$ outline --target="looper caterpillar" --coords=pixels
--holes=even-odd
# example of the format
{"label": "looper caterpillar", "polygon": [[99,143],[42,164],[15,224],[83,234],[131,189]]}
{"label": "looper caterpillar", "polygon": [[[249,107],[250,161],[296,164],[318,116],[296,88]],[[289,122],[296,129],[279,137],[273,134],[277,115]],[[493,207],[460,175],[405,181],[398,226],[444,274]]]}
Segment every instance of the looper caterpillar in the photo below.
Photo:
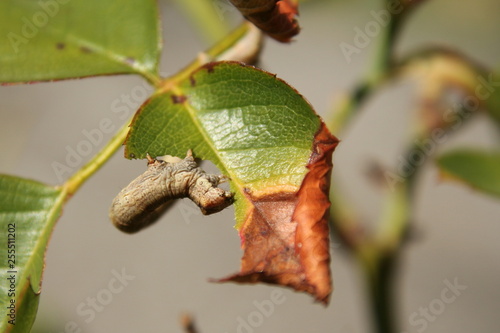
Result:
{"label": "looper caterpillar", "polygon": [[177,157],[164,156],[153,159],[148,155],[148,166],[146,171],[134,180],[116,196],[110,209],[109,216],[113,224],[119,229],[125,232],[133,233],[155,222],[170,204],[173,199],[188,197],[199,206],[203,214],[207,215],[218,212],[230,205],[233,201],[233,194],[216,186],[227,179],[224,175],[208,174],[198,166],[190,149],[183,160]]}

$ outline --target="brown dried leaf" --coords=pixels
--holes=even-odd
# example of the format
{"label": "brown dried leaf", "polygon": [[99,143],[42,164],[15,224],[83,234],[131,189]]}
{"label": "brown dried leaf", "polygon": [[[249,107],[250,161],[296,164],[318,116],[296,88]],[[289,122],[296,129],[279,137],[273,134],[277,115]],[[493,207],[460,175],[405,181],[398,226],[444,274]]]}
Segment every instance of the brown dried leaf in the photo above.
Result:
{"label": "brown dried leaf", "polygon": [[270,189],[267,193],[256,196],[247,190],[247,198],[254,203],[246,214],[247,218],[240,232],[244,253],[239,273],[219,281],[230,281],[244,283],[262,282],[292,287],[296,290],[309,293],[315,297],[317,301],[327,304],[332,290],[331,276],[329,266],[330,259],[329,250],[329,236],[327,214],[330,203],[328,197],[332,165],[331,158],[338,141],[328,130],[323,123],[315,136],[311,154],[307,167],[309,170],[297,192],[286,192]]}
{"label": "brown dried leaf", "polygon": [[244,17],[260,29],[276,40],[282,42],[289,42],[291,38],[298,34],[300,30],[298,23],[295,18],[298,14],[297,4],[291,0],[230,0],[237,9],[241,12]]}

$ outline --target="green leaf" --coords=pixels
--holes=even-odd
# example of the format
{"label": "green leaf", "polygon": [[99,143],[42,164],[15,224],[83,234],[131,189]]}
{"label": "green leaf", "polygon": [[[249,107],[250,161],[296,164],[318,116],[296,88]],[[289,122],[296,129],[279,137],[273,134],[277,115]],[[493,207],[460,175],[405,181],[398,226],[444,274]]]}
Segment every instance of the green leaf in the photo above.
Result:
{"label": "green leaf", "polygon": [[[34,321],[38,306],[46,246],[55,223],[60,214],[66,193],[60,189],[52,187],[33,181],[5,175],[0,175],[0,223],[3,248],[0,252],[0,274],[2,278],[0,284],[0,303],[2,307],[0,311],[0,332],[29,332]],[[8,306],[15,304],[16,310],[12,312],[15,316],[15,325],[9,323],[11,311]]]}
{"label": "green leaf", "polygon": [[276,190],[298,191],[307,171],[306,166],[311,155],[314,136],[320,127],[321,121],[309,104],[300,94],[284,82],[271,74],[239,63],[221,62],[206,65],[167,92],[156,94],[140,109],[133,121],[126,145],[126,158],[145,158],[146,154],[157,156],[167,154],[184,157],[188,149],[192,149],[196,157],[210,160],[231,179],[231,187],[235,194],[237,227],[240,227],[249,204],[248,193],[257,194],[271,193]]}
{"label": "green leaf", "polygon": [[438,165],[445,177],[449,177],[455,180],[459,180],[476,189],[495,196],[500,196],[500,152],[483,152],[475,150],[467,150],[458,150],[447,153],[439,157],[437,161]]}
{"label": "green leaf", "polygon": [[25,82],[73,78],[107,74],[130,73],[140,74],[152,81],[157,75],[157,69],[160,50],[158,15],[156,1],[151,0],[11,0],[1,0],[0,5],[0,70],[0,82]]}

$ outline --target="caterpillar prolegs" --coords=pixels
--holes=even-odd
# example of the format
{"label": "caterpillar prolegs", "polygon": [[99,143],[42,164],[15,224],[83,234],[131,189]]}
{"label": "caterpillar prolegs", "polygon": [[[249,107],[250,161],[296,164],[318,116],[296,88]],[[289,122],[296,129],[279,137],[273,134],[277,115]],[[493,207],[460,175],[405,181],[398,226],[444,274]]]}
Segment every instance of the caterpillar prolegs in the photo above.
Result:
{"label": "caterpillar prolegs", "polygon": [[190,149],[184,159],[168,156],[152,158],[148,155],[148,163],[147,170],[133,181],[116,196],[110,209],[109,216],[113,224],[119,229],[128,233],[133,233],[155,222],[168,207],[173,199],[188,197],[199,206],[203,214],[207,215],[218,212],[232,204],[234,194],[217,187],[221,183],[228,179],[223,175],[208,174],[198,166]]}

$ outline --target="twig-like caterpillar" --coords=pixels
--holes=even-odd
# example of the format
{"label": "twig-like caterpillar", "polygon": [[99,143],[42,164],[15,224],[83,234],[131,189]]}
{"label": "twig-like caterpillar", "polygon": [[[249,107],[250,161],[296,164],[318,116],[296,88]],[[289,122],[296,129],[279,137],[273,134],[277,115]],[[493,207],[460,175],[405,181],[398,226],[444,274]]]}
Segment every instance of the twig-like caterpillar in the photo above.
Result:
{"label": "twig-like caterpillar", "polygon": [[117,195],[111,206],[109,216],[114,225],[122,231],[130,233],[136,232],[156,221],[159,216],[167,209],[173,199],[188,197],[199,206],[203,214],[207,215],[218,212],[230,205],[233,201],[233,193],[229,192],[217,187],[222,182],[226,180],[225,175],[218,175],[208,174],[198,166],[189,149],[186,158],[182,159],[176,157],[166,156],[153,159],[148,155],[148,167],[146,171],[134,180]]}

